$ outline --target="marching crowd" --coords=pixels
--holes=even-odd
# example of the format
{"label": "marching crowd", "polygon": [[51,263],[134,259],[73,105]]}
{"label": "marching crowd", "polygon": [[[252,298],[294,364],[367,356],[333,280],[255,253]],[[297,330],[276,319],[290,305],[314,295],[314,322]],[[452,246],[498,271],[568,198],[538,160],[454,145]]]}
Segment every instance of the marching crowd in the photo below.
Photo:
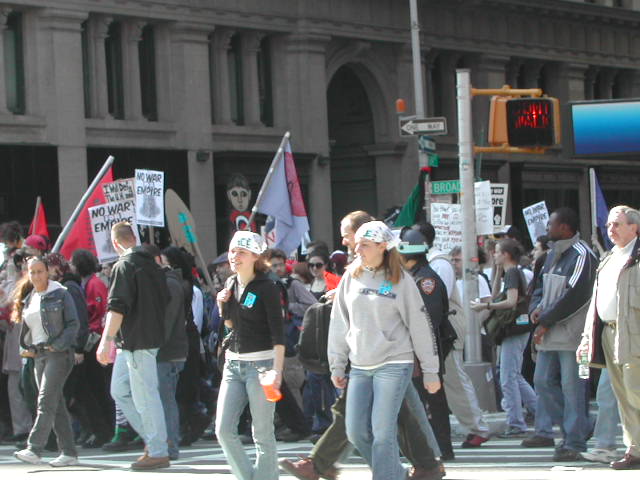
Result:
{"label": "marching crowd", "polygon": [[[112,265],[100,266],[91,251],[77,250],[70,259],[48,251],[48,239],[34,234],[24,239],[17,222],[0,225],[0,240],[6,247],[0,278],[0,323],[2,330],[2,417],[4,441],[17,443],[16,457],[25,463],[41,463],[46,450],[59,454],[49,465],[59,467],[79,464],[77,445],[111,451],[139,448],[144,452],[130,467],[135,470],[163,469],[180,456],[180,448],[202,437],[218,439],[233,473],[239,479],[275,480],[281,469],[301,479],[338,478],[340,461],[354,446],[372,470],[373,480],[444,478],[444,463],[455,459],[448,414],[453,414],[468,434],[460,448],[481,448],[491,435],[463,361],[468,322],[463,310],[467,302],[482,325],[483,358],[494,365],[499,403],[507,416],[502,438],[523,437],[522,447],[552,447],[554,462],[587,460],[608,463],[615,470],[640,468],[640,211],[622,205],[610,211],[607,232],[614,246],[610,252],[594,251],[579,237],[577,213],[562,207],[551,214],[547,235],[539,238],[531,255],[525,255],[516,231],[482,241],[479,247],[478,299],[464,299],[461,249],[443,252],[434,248],[435,228],[426,222],[403,228],[399,234],[364,211],[349,212],[341,221],[340,231],[346,251],[330,251],[324,242],[311,242],[305,260],[293,261],[282,250],[266,249],[262,237],[249,231],[236,231],[225,252],[207,266],[215,285],[207,289],[191,255],[178,247],[137,246],[132,226],[122,221],[112,227],[111,240],[120,258]],[[315,444],[308,457],[297,460],[278,459],[277,440],[294,441],[309,438]],[[589,417],[590,382],[594,382],[598,411],[595,423]],[[618,455],[615,441],[621,422],[626,452]],[[255,463],[247,455],[244,443],[255,443]],[[596,447],[587,451],[587,439],[595,437]],[[412,465],[406,472],[400,454]]]}

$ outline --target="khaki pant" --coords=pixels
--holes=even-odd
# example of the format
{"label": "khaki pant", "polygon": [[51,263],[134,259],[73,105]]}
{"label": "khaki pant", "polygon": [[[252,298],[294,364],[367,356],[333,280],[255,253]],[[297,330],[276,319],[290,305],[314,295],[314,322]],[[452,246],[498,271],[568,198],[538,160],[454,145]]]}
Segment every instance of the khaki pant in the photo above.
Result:
{"label": "khaki pant", "polygon": [[613,390],[617,399],[623,432],[623,440],[629,454],[640,458],[640,357],[637,361],[620,365],[613,363],[613,354],[615,331],[613,327],[605,326],[602,335],[602,344]]}

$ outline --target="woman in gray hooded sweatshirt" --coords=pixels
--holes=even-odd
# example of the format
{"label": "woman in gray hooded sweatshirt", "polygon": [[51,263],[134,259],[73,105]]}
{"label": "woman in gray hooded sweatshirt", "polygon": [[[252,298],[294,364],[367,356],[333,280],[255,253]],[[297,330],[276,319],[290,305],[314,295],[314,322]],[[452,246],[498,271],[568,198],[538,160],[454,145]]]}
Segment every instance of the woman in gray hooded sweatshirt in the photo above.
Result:
{"label": "woman in gray hooded sweatshirt", "polygon": [[348,439],[360,452],[372,469],[373,480],[400,480],[406,478],[406,472],[400,461],[397,440],[397,416],[412,374],[415,354],[418,360],[425,387],[432,394],[441,388],[438,378],[439,362],[431,323],[416,285],[411,276],[402,270],[393,234],[383,222],[373,221],[362,225],[355,234],[357,258],[344,274],[336,293],[329,332],[328,354],[333,383],[338,388],[344,388],[347,382],[346,373],[347,363],[351,364],[346,410],[346,426]]}

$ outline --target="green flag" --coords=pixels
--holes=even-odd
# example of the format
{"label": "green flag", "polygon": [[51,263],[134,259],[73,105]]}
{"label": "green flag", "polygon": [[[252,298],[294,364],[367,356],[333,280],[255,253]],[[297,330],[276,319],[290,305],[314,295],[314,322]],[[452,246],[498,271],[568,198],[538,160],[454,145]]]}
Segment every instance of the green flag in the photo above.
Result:
{"label": "green flag", "polygon": [[420,212],[424,204],[424,184],[426,172],[420,171],[419,179],[401,210],[394,224],[395,227],[409,227],[415,224],[417,219],[417,216]]}

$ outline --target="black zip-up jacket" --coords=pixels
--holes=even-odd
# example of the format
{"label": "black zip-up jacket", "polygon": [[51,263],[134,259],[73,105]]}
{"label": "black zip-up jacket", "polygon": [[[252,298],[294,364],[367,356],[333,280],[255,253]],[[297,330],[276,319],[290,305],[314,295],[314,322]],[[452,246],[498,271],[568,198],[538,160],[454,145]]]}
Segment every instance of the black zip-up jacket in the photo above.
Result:
{"label": "black zip-up jacket", "polygon": [[165,274],[152,256],[139,247],[134,247],[121,256],[114,266],[112,272],[108,300],[108,310],[122,314],[123,320],[118,336],[118,343],[121,348],[131,351],[146,349],[158,348],[163,345],[165,338],[164,322],[166,307],[170,297],[167,287]]}
{"label": "black zip-up jacket", "polygon": [[[157,357],[157,362],[180,361],[186,361],[188,350],[188,344],[186,328],[185,301],[185,288],[181,274],[179,269],[173,269],[166,267],[163,269],[166,276],[167,285],[170,296],[170,300],[167,306],[165,316],[165,342],[158,352]],[[191,303],[187,306],[191,310]]]}
{"label": "black zip-up jacket", "polygon": [[222,318],[233,322],[233,330],[230,337],[229,350],[236,353],[248,353],[272,349],[274,345],[284,345],[284,325],[280,291],[277,285],[263,273],[257,273],[255,277],[246,287],[240,299],[236,298],[237,275],[233,275],[227,281],[225,286],[231,290],[233,294],[229,300],[223,305]]}

